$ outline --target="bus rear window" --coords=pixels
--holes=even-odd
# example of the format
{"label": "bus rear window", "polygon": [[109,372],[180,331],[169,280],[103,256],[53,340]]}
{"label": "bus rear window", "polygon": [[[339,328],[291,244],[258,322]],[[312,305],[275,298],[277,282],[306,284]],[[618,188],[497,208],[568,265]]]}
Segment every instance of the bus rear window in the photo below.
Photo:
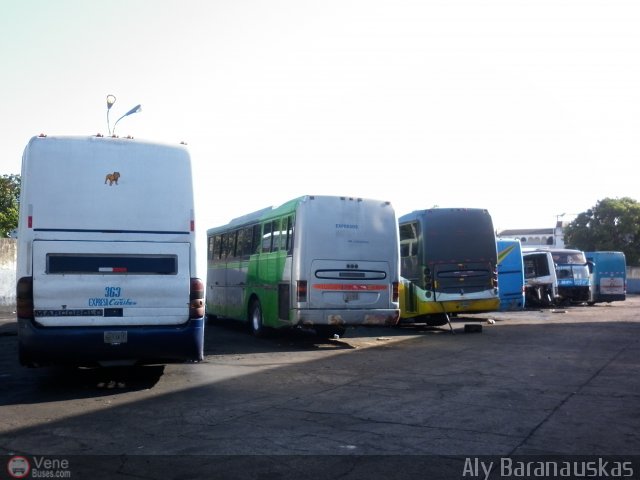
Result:
{"label": "bus rear window", "polygon": [[177,255],[120,255],[88,254],[47,254],[47,274],[143,274],[172,275],[177,274]]}

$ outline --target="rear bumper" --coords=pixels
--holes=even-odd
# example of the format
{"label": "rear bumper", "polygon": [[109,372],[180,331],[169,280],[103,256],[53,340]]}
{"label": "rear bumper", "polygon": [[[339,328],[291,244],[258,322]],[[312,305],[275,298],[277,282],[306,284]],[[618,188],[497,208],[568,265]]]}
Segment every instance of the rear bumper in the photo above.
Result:
{"label": "rear bumper", "polygon": [[427,315],[439,315],[445,313],[449,314],[453,313],[457,314],[462,313],[481,313],[498,311],[500,307],[500,299],[496,297],[489,299],[482,299],[466,298],[465,300],[419,301],[418,306],[418,311],[412,314],[406,314],[406,318],[413,317],[417,317]]}
{"label": "rear bumper", "polygon": [[576,302],[584,302],[589,301],[590,297],[590,290],[589,286],[558,286],[558,291],[559,295],[562,299],[571,301]]}
{"label": "rear bumper", "polygon": [[523,310],[525,305],[525,300],[524,295],[520,294],[508,295],[508,294],[500,298],[500,311],[516,311]]}
{"label": "rear bumper", "polygon": [[[18,333],[20,357],[20,364],[27,365],[69,364],[76,365],[92,365],[103,362],[128,361],[139,364],[150,363],[166,363],[188,361],[199,361],[203,359],[204,330],[204,318],[192,319],[181,325],[163,325],[96,327],[42,327],[30,319],[18,318]],[[113,344],[105,343],[105,332],[121,332],[126,331],[127,339],[126,343]]]}
{"label": "rear bumper", "polygon": [[295,325],[305,326],[310,327],[316,325],[347,326],[368,325],[387,325],[392,326],[398,323],[400,315],[400,309],[381,309],[365,310],[351,309],[347,310],[343,309],[304,309],[302,310],[293,310],[292,315]]}
{"label": "rear bumper", "polygon": [[608,302],[619,301],[626,301],[626,294],[604,294],[596,293],[592,299],[594,303]]}

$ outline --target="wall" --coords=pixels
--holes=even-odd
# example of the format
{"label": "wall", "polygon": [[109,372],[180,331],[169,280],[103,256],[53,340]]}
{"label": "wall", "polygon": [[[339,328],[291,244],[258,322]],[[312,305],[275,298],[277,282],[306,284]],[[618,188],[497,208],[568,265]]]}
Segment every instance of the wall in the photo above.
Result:
{"label": "wall", "polygon": [[627,293],[636,293],[634,294],[640,293],[640,267],[636,266],[631,267],[627,266]]}
{"label": "wall", "polygon": [[15,304],[16,278],[16,240],[8,238],[0,238],[0,310],[14,309]]}

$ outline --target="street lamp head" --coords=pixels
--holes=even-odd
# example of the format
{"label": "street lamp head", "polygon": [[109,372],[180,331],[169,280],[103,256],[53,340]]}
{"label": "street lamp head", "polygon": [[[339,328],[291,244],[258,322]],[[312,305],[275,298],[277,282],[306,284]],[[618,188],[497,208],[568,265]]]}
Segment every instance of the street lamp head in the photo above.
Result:
{"label": "street lamp head", "polygon": [[138,104],[123,115],[115,121],[113,128],[112,135],[115,136],[115,129],[119,121],[128,116],[137,113],[141,111],[142,109],[140,104]]}
{"label": "street lamp head", "polygon": [[140,104],[139,104],[133,108],[123,115],[123,117],[136,113],[139,113],[142,109]]}
{"label": "street lamp head", "polygon": [[106,101],[107,99],[107,108],[109,111],[114,104],[116,100],[116,98],[115,96],[110,94],[111,95],[107,95]]}

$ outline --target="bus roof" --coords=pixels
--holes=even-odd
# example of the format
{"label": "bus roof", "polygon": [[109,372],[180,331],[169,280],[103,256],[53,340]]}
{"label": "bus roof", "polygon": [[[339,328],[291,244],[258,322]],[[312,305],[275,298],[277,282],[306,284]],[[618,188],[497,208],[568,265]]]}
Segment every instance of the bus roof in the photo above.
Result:
{"label": "bus roof", "polygon": [[93,136],[42,136],[32,138],[23,152],[21,213],[32,218],[34,231],[76,231],[113,232],[132,231],[185,233],[193,230],[194,210],[191,163],[188,151],[184,145],[163,143],[122,138]]}
{"label": "bus roof", "polygon": [[295,210],[296,206],[307,196],[302,196],[288,201],[279,206],[272,206],[261,209],[232,219],[229,223],[211,228],[207,230],[207,234],[211,234],[226,230],[230,228],[239,228],[246,225],[252,224],[270,217],[276,217],[284,213]]}
{"label": "bus roof", "polygon": [[464,213],[464,212],[471,213],[481,213],[489,215],[488,209],[476,208],[442,208],[438,207],[438,208],[425,209],[421,210],[415,210],[402,216],[397,220],[400,222],[406,222],[414,220],[420,217],[424,217],[428,215],[442,215],[449,214],[457,212]]}
{"label": "bus roof", "polygon": [[523,247],[523,252],[539,252],[562,253],[570,253],[583,252],[579,249],[565,248],[559,248],[540,246],[534,247]]}
{"label": "bus roof", "polygon": [[[271,218],[275,218],[295,211],[300,204],[308,200],[327,198],[355,199],[371,201],[373,199],[366,199],[357,197],[347,196],[315,195],[304,195],[287,201],[278,206],[272,206],[261,209],[233,219],[227,224],[214,227],[207,230],[207,235],[213,234],[235,228],[239,228]],[[390,202],[383,202],[389,205]]]}
{"label": "bus roof", "polygon": [[91,144],[94,142],[104,142],[112,144],[129,144],[134,143],[140,145],[145,145],[157,147],[165,147],[186,150],[186,143],[175,144],[166,142],[145,139],[141,139],[130,137],[123,137],[105,136],[100,134],[94,135],[49,135],[41,134],[31,138],[24,150],[27,151],[33,147],[34,143],[44,141],[49,145],[56,143],[63,145],[76,144]]}

